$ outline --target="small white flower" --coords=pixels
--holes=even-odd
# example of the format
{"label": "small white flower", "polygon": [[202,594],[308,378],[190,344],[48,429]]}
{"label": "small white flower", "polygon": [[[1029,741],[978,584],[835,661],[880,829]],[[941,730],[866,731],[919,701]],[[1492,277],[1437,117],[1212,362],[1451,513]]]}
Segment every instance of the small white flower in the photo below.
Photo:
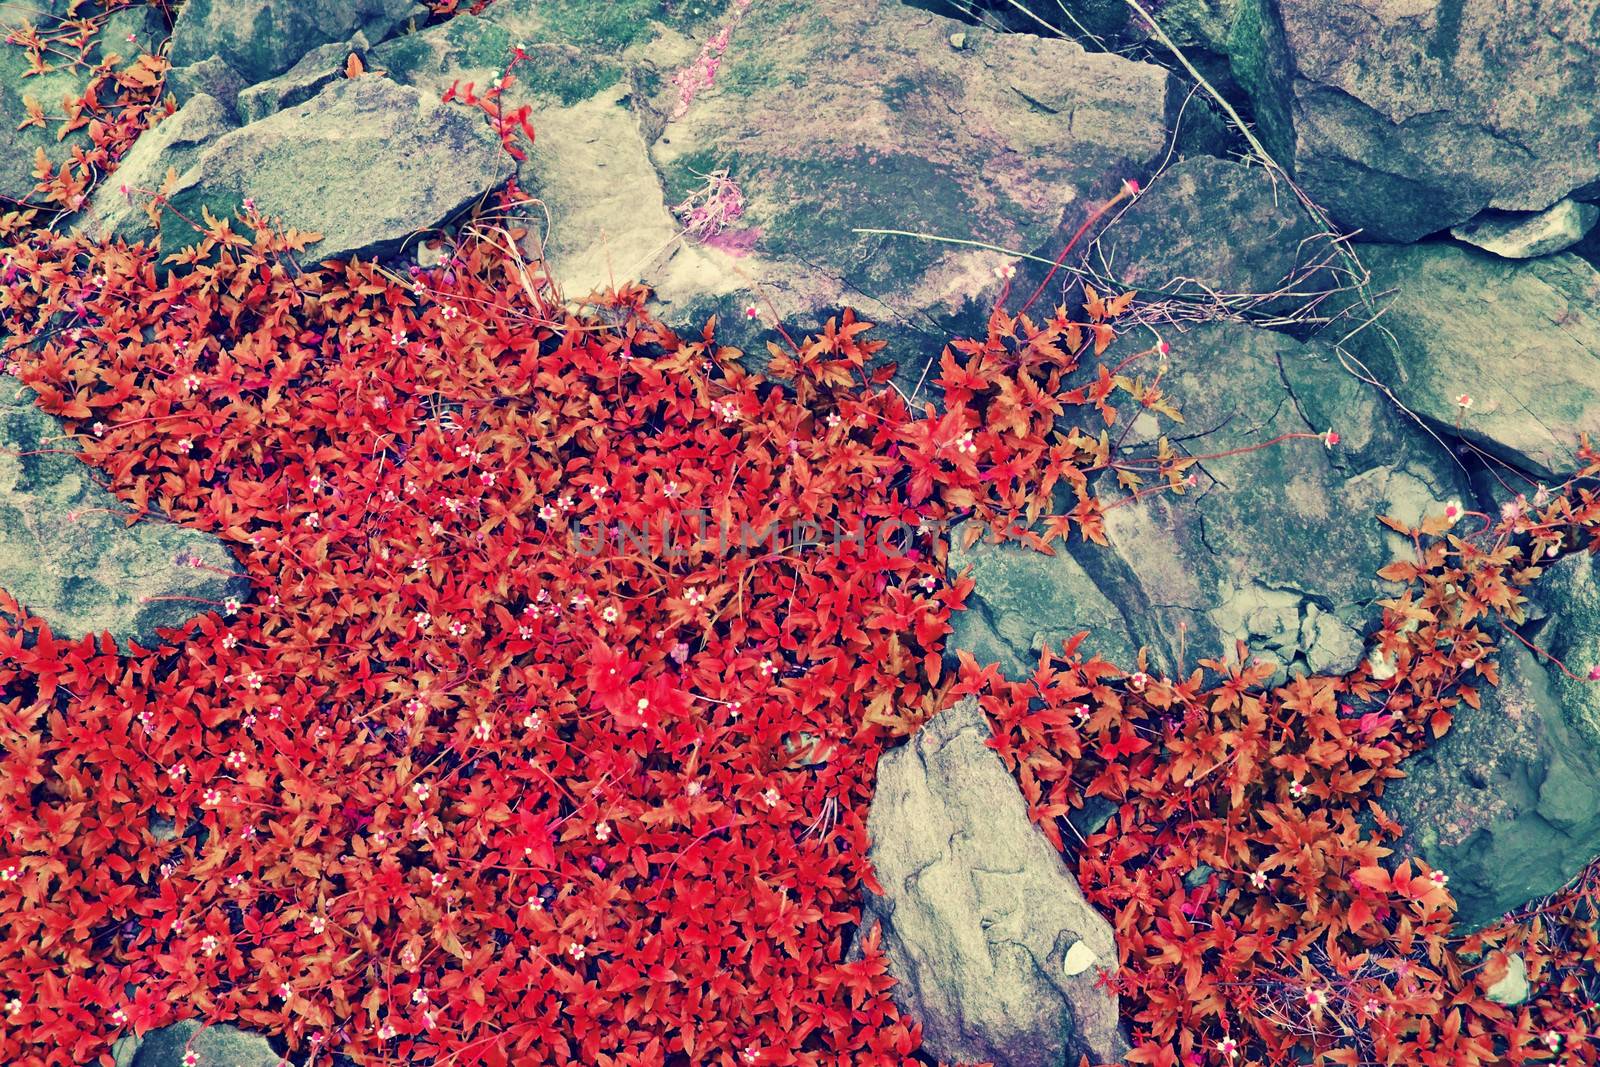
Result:
{"label": "small white flower", "polygon": [[1264,889],[1268,883],[1268,878],[1265,872],[1258,869],[1250,873],[1249,878],[1251,886],[1256,889]]}
{"label": "small white flower", "polygon": [[609,605],[602,611],[602,617],[605,622],[610,623],[614,623],[620,618],[620,613],[615,606]]}
{"label": "small white flower", "polygon": [[781,798],[780,793],[774,788],[769,788],[761,794],[762,799],[769,808],[776,806]]}
{"label": "small white flower", "polygon": [[431,614],[426,611],[417,611],[414,616],[414,621],[418,628],[424,629],[430,626],[433,620]]}
{"label": "small white flower", "polygon": [[190,438],[185,437],[180,439],[177,443],[177,447],[180,452],[187,454],[192,450],[193,443]]}
{"label": "small white flower", "polygon": [[603,821],[596,824],[594,828],[594,835],[597,840],[603,843],[610,839],[611,829],[608,823]]}
{"label": "small white flower", "polygon": [[1306,787],[1297,779],[1290,781],[1289,788],[1289,793],[1292,798],[1297,799],[1303,798],[1307,792]]}
{"label": "small white flower", "polygon": [[326,920],[321,916],[312,916],[308,921],[308,925],[312,934],[319,935],[324,932],[326,925]]}
{"label": "small white flower", "polygon": [[431,786],[426,782],[419,781],[413,784],[412,791],[415,796],[424,801],[428,799],[431,793]]}

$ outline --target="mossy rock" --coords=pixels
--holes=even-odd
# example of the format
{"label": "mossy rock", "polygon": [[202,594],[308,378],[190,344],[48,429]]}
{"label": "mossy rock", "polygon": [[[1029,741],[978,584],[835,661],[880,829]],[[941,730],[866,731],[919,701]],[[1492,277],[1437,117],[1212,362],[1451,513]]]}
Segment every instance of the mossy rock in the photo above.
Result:
{"label": "mossy rock", "polygon": [[[195,235],[189,220],[200,220],[203,210],[223,218],[234,215],[248,197],[264,215],[279,219],[285,227],[323,235],[308,247],[307,257],[331,259],[392,253],[418,232],[446,222],[503,182],[512,171],[499,139],[475,113],[371,73],[353,79],[339,78],[311,100],[225,134],[208,143],[180,177],[160,226],[163,245],[169,252],[192,243]],[[104,233],[133,240],[156,236],[143,212],[123,212],[111,217]]]}

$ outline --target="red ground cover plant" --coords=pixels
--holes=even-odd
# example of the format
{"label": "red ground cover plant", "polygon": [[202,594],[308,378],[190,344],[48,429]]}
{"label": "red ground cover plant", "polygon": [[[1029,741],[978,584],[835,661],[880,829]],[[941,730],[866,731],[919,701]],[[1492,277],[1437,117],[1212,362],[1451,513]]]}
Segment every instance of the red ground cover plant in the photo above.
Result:
{"label": "red ground cover plant", "polygon": [[[1190,458],[1163,443],[1143,456],[1117,450],[1110,429],[1139,407],[1176,416],[1158,384],[1164,346],[1118,356],[1114,322],[1125,301],[1088,294],[1086,317],[994,314],[985,337],[952,342],[939,360],[940,408],[911,408],[891,385],[867,326],[844,315],[801,343],[774,347],[769,380],[742,371],[711,329],[680,337],[646,314],[640,288],[570,312],[516,254],[509,220],[486,214],[448,244],[442,265],[405,275],[368,262],[301,271],[295,246],[255,216],[213,223],[176,272],[148,248],[101,247],[53,234],[26,210],[4,217],[4,353],[130,506],[215,532],[232,546],[252,590],[147,648],[62,640],[9,601],[0,638],[0,1060],[17,1064],[107,1062],[114,1038],[190,1015],[281,1034],[301,1061],[377,1063],[810,1064],[911,1062],[920,1035],[894,1006],[880,953],[849,954],[868,872],[864,820],[878,751],[960,695],[978,693],[1037,819],[1118,931],[1122,996],[1142,1064],[1593,1063],[1593,875],[1528,922],[1452,940],[1448,888],[1436,871],[1385,864],[1386,816],[1369,832],[1356,819],[1397,765],[1494,680],[1493,649],[1541,559],[1600,544],[1595,460],[1562,490],[1472,534],[1441,517],[1412,532],[1418,555],[1388,572],[1411,590],[1387,605],[1377,642],[1396,658],[1396,676],[1304,679],[1267,691],[1262,670],[1228,661],[1179,680],[1082,657],[1071,642],[1018,684],[969,659],[948,672],[944,641],[971,582],[946,576],[940,527],[963,517],[1032,542],[1101,537],[1100,515],[1142,493],[1184,491]],[[1506,1009],[1482,996],[1513,949],[1528,957],[1534,1000]],[[1110,798],[1118,813],[1082,846],[1061,821],[1089,795]],[[1273,447],[1325,448],[1333,433],[1297,435]],[[1063,484],[1076,502],[1063,516],[1051,504]]]}

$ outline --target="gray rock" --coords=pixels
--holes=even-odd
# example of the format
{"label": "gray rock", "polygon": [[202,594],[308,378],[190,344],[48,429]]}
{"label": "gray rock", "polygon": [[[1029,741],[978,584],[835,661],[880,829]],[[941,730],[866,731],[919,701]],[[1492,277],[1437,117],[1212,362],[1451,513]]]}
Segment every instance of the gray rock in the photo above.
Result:
{"label": "gray rock", "polygon": [[335,80],[345,76],[346,65],[350,55],[364,56],[369,47],[366,37],[358,31],[350,41],[332,43],[313,49],[285,73],[241,91],[237,98],[237,112],[243,124],[253,122],[310,99]]}
{"label": "gray rock", "polygon": [[249,84],[221,56],[212,56],[197,63],[169,69],[165,77],[165,86],[181,107],[197,95],[207,95],[217,100],[225,109],[232,120],[237,121],[237,97]]}
{"label": "gray rock", "polygon": [[[806,5],[754,5],[734,33],[714,85],[685,103],[668,83],[658,101],[664,120],[649,150],[674,205],[706,184],[705,175],[725,169],[744,195],[744,214],[708,243],[728,258],[723,280],[735,289],[709,301],[705,291],[658,289],[664,304],[691,320],[713,309],[731,326],[758,290],[779,316],[811,328],[833,307],[850,303],[872,320],[943,341],[946,321],[998,292],[993,270],[1009,261],[1002,253],[912,237],[859,235],[857,228],[883,228],[984,242],[1024,252],[1055,244],[1065,215],[1072,224],[1126,178],[1142,176],[1165,149],[1172,76],[1157,66],[1084,50],[1072,42],[970,27],[887,0],[824,0]],[[963,49],[951,49],[947,36],[957,30],[968,33]],[[748,340],[733,332],[729,340],[749,350]]]}
{"label": "gray rock", "polygon": [[1593,47],[1600,0],[1550,4],[1535,0],[1380,0],[1243,0],[1231,26],[1229,49],[1234,73],[1250,94],[1261,133],[1276,157],[1291,169],[1312,198],[1328,208],[1337,222],[1381,240],[1409,241],[1463,222],[1484,209],[1540,210],[1600,177],[1600,109],[1571,103],[1593,98],[1596,87]]}
{"label": "gray rock", "polygon": [[[1510,262],[1447,243],[1432,243],[1406,247],[1372,246],[1360,252],[1372,276],[1372,292],[1389,294],[1381,317],[1347,343],[1408,408],[1508,461],[1544,477],[1576,468],[1576,444],[1582,431],[1600,440],[1600,272],[1575,255],[1558,254],[1524,262]],[[1456,400],[1470,396],[1471,406],[1463,410]]]}
{"label": "gray rock", "polygon": [[868,895],[863,914],[863,931],[878,925],[895,984],[890,995],[924,1027],[924,1050],[945,1061],[991,1062],[1000,1067],[1060,1067],[1086,1054],[1095,1062],[1117,1061],[1129,1049],[1118,1029],[1117,999],[1096,985],[1100,970],[1114,970],[1119,962],[1110,924],[1088,904],[1060,855],[1029,820],[1024,798],[996,752],[984,744],[991,734],[981,709],[970,699],[932,718],[905,746],[883,754],[868,822],[871,863],[885,896]]}
{"label": "gray rock", "polygon": [[[1278,668],[1277,673],[1343,673],[1362,658],[1362,631],[1373,616],[1375,601],[1396,591],[1375,574],[1405,546],[1376,521],[1380,513],[1415,521],[1452,499],[1464,499],[1467,487],[1441,448],[1409,430],[1382,397],[1350,376],[1327,347],[1239,324],[1217,323],[1171,335],[1170,365],[1162,387],[1183,412],[1185,423],[1166,427],[1174,444],[1193,456],[1213,456],[1191,468],[1199,484],[1181,496],[1160,492],[1106,512],[1109,549],[1075,539],[1069,549],[1106,598],[1121,610],[1130,644],[1149,646],[1155,667],[1168,672],[1192,669],[1199,658],[1232,656],[1236,640]],[[1285,433],[1321,434],[1335,428],[1342,440],[1333,450],[1314,437],[1267,444]],[[1125,444],[1137,446],[1160,428],[1138,421]],[[1125,495],[1107,483],[1108,499]]]}
{"label": "gray rock", "polygon": [[[0,44],[0,129],[6,131],[0,141],[0,206],[9,211],[16,201],[31,201],[36,184],[34,172],[37,151],[43,149],[48,159],[57,166],[71,157],[72,151],[89,146],[88,134],[81,128],[61,137],[66,109],[63,101],[81,99],[89,81],[89,69],[54,51],[46,50],[44,61],[51,69],[35,75],[26,49]],[[113,69],[121,69],[160,46],[162,18],[153,6],[143,5],[110,12],[89,56],[90,62],[114,59]],[[0,36],[25,23],[48,28],[68,13],[64,0],[48,3],[25,0],[20,3],[0,3]],[[35,99],[47,116],[46,126],[18,127],[30,117],[26,99]]]}
{"label": "gray rock", "polygon": [[1600,752],[1600,685],[1587,680],[1588,673],[1600,664],[1600,572],[1593,555],[1581,551],[1557,561],[1538,582],[1533,595],[1545,613],[1534,632],[1537,643],[1566,666],[1582,680],[1575,680],[1558,671],[1551,671],[1551,688],[1563,711],[1563,715],[1588,745]]}
{"label": "gray rock", "polygon": [[1544,211],[1532,214],[1487,213],[1451,230],[1451,236],[1505,258],[1523,259],[1541,256],[1565,250],[1582,240],[1600,218],[1600,206],[1565,198]]}
{"label": "gray rock", "polygon": [[1408,831],[1397,849],[1397,858],[1416,853],[1449,876],[1449,889],[1457,903],[1457,928],[1475,931],[1529,901],[1556,891],[1600,853],[1600,767],[1595,760],[1593,740],[1569,723],[1551,685],[1551,674],[1520,642],[1506,640],[1499,653],[1500,686],[1483,688],[1482,708],[1458,705],[1450,732],[1401,765],[1408,777],[1387,784],[1380,803]]}
{"label": "gray rock", "polygon": [[[873,320],[942,343],[948,332],[934,321],[998,290],[993,270],[1009,260],[1001,254],[917,239],[857,236],[854,227],[899,228],[988,241],[1026,251],[1051,241],[1064,217],[1151,164],[1164,149],[1171,77],[1157,67],[1084,51],[1071,42],[977,30],[888,0],[752,6],[735,26],[714,83],[683,104],[675,79],[694,64],[704,42],[635,21],[560,22],[551,6],[527,0],[501,0],[476,18],[462,18],[374,48],[370,65],[404,82],[440,93],[453,82],[484,84],[518,42],[539,59],[508,95],[508,106],[531,103],[538,136],[517,179],[547,206],[554,223],[539,249],[570,296],[634,277],[651,285],[668,321],[703,324],[706,314],[719,313],[724,341],[763,354],[766,322],[748,322],[744,308],[757,300],[804,329],[818,325],[827,311],[848,302]],[[720,231],[689,238],[672,209],[706,184],[706,174],[726,170],[742,192],[744,213]],[[960,50],[947,37],[958,29],[968,35]]]}
{"label": "gray rock", "polygon": [[283,1060],[271,1047],[264,1037],[227,1024],[219,1024],[203,1027],[191,1019],[144,1034],[130,1067],[185,1067],[184,1054],[192,1051],[197,1057],[194,1067],[281,1067]]}
{"label": "gray rock", "polygon": [[1507,957],[1508,966],[1507,973],[1498,981],[1485,990],[1485,994],[1492,1002],[1508,1006],[1520,1005],[1527,1000],[1531,992],[1526,962],[1522,955],[1513,953]]}
{"label": "gray rock", "polygon": [[97,188],[80,226],[95,233],[125,232],[148,225],[147,207],[160,189],[170,170],[181,176],[198,159],[205,147],[236,126],[224,106],[210,95],[197,94],[174,113],[142,133],[120,162],[114,174]]}
{"label": "gray rock", "polygon": [[976,585],[965,610],[952,616],[950,647],[970,651],[983,663],[999,663],[1006,677],[1024,678],[1036,668],[1040,648],[1059,650],[1062,642],[1085,630],[1091,633],[1081,650],[1086,654],[1098,654],[1116,664],[1132,663],[1138,649],[1127,637],[1126,621],[1115,605],[1102,594],[1080,564],[1062,547],[1051,557],[1016,543],[993,544],[981,539],[968,548],[963,547],[965,525],[951,531],[949,564],[952,574],[960,574],[970,567]]}
{"label": "gray rock", "polygon": [[[373,74],[335,82],[311,100],[225,134],[209,144],[181,176],[170,200],[173,211],[162,218],[164,245],[180,248],[195,232],[183,218],[199,219],[203,206],[219,217],[232,216],[249,197],[265,215],[281,218],[286,227],[324,234],[305,254],[318,260],[387,253],[413,234],[445,221],[504,181],[512,169],[497,136],[473,113]],[[134,240],[156,235],[142,212],[113,217],[102,233]]]}
{"label": "gray rock", "polygon": [[426,15],[426,9],[414,0],[191,0],[181,7],[173,29],[170,60],[178,68],[220,55],[250,85],[286,72],[312,48],[349,39],[359,30],[371,41],[383,40],[410,19]]}
{"label": "gray rock", "polygon": [[35,407],[33,393],[12,377],[0,375],[0,585],[32,613],[46,620],[57,635],[73,638],[108,632],[120,641],[154,638],[157,627],[177,627],[205,608],[202,603],[247,595],[247,582],[190,565],[190,560],[229,573],[240,569],[224,546],[210,535],[167,523],[147,520],[128,528],[122,518],[127,509],[94,480],[94,471],[77,459],[58,422]]}
{"label": "gray rock", "polygon": [[1341,284],[1333,268],[1339,264],[1338,251],[1330,235],[1320,232],[1285,183],[1275,180],[1263,166],[1248,166],[1208,156],[1195,156],[1165,169],[1092,245],[1086,264],[1116,289],[1139,289],[1141,302],[1174,300],[1211,307],[1223,312],[1256,316],[1289,316],[1302,309],[1311,309]]}

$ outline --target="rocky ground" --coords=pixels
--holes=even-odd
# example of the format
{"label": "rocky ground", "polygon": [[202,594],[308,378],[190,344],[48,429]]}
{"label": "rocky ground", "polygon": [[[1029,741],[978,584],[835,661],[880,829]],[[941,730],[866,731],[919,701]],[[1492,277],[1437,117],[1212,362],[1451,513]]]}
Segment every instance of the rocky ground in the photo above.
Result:
{"label": "rocky ground", "polygon": [[[977,584],[953,644],[1022,677],[1045,647],[1087,629],[1089,648],[1123,664],[1146,648],[1152,671],[1179,672],[1242,643],[1286,676],[1348,671],[1366,658],[1379,601],[1395,592],[1376,572],[1406,546],[1374,517],[1414,522],[1449,503],[1497,515],[1573,470],[1580,434],[1600,434],[1600,121],[1595,0],[1363,4],[1341,0],[1176,0],[1156,7],[1160,32],[1101,0],[1056,34],[1059,12],[862,0],[500,0],[440,22],[411,0],[187,0],[170,26],[154,6],[119,9],[101,47],[164,52],[174,112],[143,134],[110,180],[58,226],[179,251],[195,232],[185,220],[254,208],[319,237],[303,260],[383,256],[398,267],[438,259],[427,239],[512,177],[528,196],[529,247],[570,299],[627,279],[644,281],[671,322],[700,323],[710,314],[759,367],[775,321],[812,325],[843,304],[882,326],[902,356],[896,382],[914,397],[946,337],[973,329],[1003,290],[1074,300],[1077,280],[1138,292],[1132,319],[1169,346],[1162,381],[1184,410],[1174,443],[1198,456],[1196,492],[1112,511],[1108,547],[1076,542],[1056,556],[980,541],[953,553]],[[937,1057],[1014,1065],[1059,1064],[1067,1048],[1109,1061],[1124,1051],[1114,1004],[1083,975],[1114,952],[1109,929],[1036,829],[971,709],[956,708],[884,760],[870,826],[883,897],[870,901],[906,1001]],[[1413,851],[1442,868],[1469,929],[1552,892],[1600,854],[1600,693],[1511,640],[1499,663],[1504,680],[1384,794]],[[123,522],[124,509],[69,452],[29,456],[57,432],[13,378],[0,381],[0,585],[65,635],[107,632],[129,642],[185,617],[178,597],[233,598],[221,545],[160,521]],[[1578,670],[1600,661],[1600,584],[1589,556],[1563,558],[1539,584],[1521,636]],[[71,68],[31,77],[10,48],[0,51],[0,199],[26,203],[35,193],[34,155],[56,132],[24,124],[30,104],[81,91]],[[537,138],[525,160],[509,156],[488,116],[442,99],[495,86],[515,61],[500,112],[523,107]],[[194,1045],[202,1064],[277,1062],[265,1044],[216,1030]],[[1128,180],[1140,187],[1058,272],[1049,267],[1067,237]],[[71,0],[6,0],[0,22],[50,24],[86,6]],[[135,1067],[178,1065],[188,1036],[163,1034],[123,1049]],[[1339,445],[1318,452],[1243,451],[1286,433],[1335,431]],[[145,210],[156,189],[171,200],[164,215]]]}

